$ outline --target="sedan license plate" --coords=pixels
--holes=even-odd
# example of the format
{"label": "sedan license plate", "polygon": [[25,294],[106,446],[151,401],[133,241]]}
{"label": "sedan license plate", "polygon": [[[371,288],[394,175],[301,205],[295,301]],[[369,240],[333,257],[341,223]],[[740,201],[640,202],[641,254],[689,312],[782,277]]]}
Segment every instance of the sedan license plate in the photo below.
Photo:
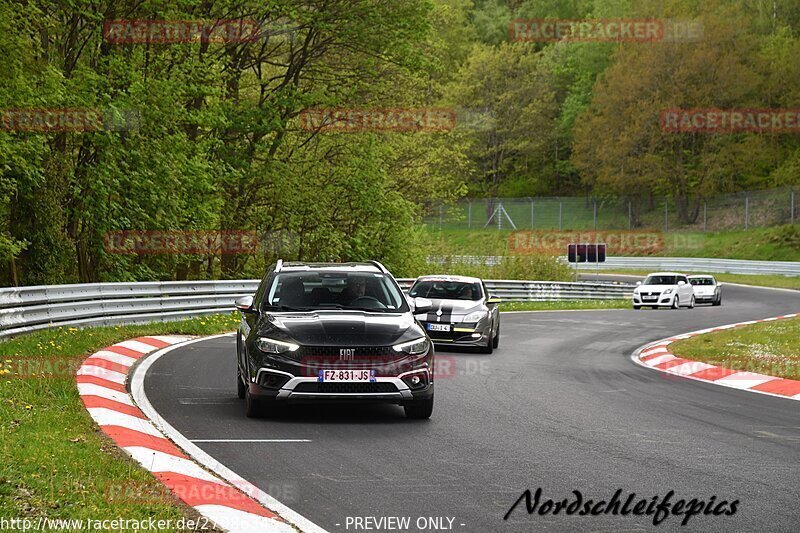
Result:
{"label": "sedan license plate", "polygon": [[375,382],[375,370],[369,370],[335,369],[337,370],[320,370],[318,374],[318,382]]}
{"label": "sedan license plate", "polygon": [[434,331],[449,332],[452,325],[448,324],[442,324],[430,323],[427,325],[429,331]]}

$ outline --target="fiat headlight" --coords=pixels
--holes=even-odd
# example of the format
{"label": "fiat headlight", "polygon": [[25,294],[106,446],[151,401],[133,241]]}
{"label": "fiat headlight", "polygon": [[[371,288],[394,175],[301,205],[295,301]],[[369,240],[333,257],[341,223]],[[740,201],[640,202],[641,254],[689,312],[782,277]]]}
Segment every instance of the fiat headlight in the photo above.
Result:
{"label": "fiat headlight", "polygon": [[292,343],[259,336],[255,343],[257,348],[263,353],[278,354],[289,352],[293,352],[299,349],[299,345]]}
{"label": "fiat headlight", "polygon": [[394,345],[392,348],[397,352],[405,353],[411,355],[419,355],[427,352],[429,348],[430,342],[427,338],[423,337],[415,340],[400,344]]}

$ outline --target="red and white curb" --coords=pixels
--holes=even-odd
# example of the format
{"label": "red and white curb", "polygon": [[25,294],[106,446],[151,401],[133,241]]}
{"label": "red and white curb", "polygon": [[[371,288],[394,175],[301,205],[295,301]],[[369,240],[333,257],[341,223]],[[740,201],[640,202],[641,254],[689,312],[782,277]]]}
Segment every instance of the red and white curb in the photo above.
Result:
{"label": "red and white curb", "polygon": [[125,387],[131,367],[144,356],[166,347],[187,341],[190,337],[174,336],[152,336],[137,338],[112,345],[92,355],[83,362],[76,375],[78,391],[87,410],[106,435],[155,476],[180,499],[220,527],[229,531],[296,532],[296,528],[281,517],[258,502],[248,490],[251,484],[235,486],[200,466],[165,436],[134,402]]}
{"label": "red and white curb", "polygon": [[798,317],[796,313],[769,318],[730,324],[699,330],[649,343],[632,354],[632,359],[639,364],[663,372],[689,379],[712,383],[723,386],[789,399],[800,400],[800,381],[751,372],[734,370],[675,356],[669,347],[673,342],[704,334],[748,325]]}

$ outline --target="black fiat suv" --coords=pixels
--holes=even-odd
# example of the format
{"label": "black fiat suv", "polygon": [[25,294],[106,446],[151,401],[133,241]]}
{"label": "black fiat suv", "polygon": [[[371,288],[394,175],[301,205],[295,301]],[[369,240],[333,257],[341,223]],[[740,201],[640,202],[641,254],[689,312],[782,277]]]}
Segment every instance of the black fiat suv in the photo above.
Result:
{"label": "black fiat suv", "polygon": [[414,318],[414,313],[423,313],[430,309],[431,301],[420,298],[409,302],[388,269],[378,262],[341,264],[285,262],[280,260],[267,271],[254,296],[239,297],[235,305],[243,315],[237,334],[237,383],[239,397],[246,400],[247,417],[258,416],[280,402],[325,401],[383,402],[402,405],[409,418],[429,418],[432,414],[434,395],[433,373],[434,348],[425,331]]}

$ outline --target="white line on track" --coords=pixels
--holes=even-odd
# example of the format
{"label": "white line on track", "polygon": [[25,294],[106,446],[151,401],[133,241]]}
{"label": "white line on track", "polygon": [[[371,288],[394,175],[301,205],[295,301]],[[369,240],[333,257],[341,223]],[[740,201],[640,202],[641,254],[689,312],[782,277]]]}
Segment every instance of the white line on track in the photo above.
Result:
{"label": "white line on track", "polygon": [[189,455],[193,459],[263,504],[269,509],[291,522],[301,531],[309,533],[325,533],[324,529],[317,525],[246,480],[215,459],[184,436],[166,421],[155,409],[150,402],[145,392],[144,381],[147,371],[160,357],[175,349],[212,339],[231,336],[235,333],[226,333],[191,340],[166,347],[156,351],[144,358],[134,370],[130,378],[131,392],[135,402],[142,412],[169,438]]}
{"label": "white line on track", "polygon": [[190,442],[197,443],[301,443],[312,442],[311,440],[307,439],[194,439]]}

